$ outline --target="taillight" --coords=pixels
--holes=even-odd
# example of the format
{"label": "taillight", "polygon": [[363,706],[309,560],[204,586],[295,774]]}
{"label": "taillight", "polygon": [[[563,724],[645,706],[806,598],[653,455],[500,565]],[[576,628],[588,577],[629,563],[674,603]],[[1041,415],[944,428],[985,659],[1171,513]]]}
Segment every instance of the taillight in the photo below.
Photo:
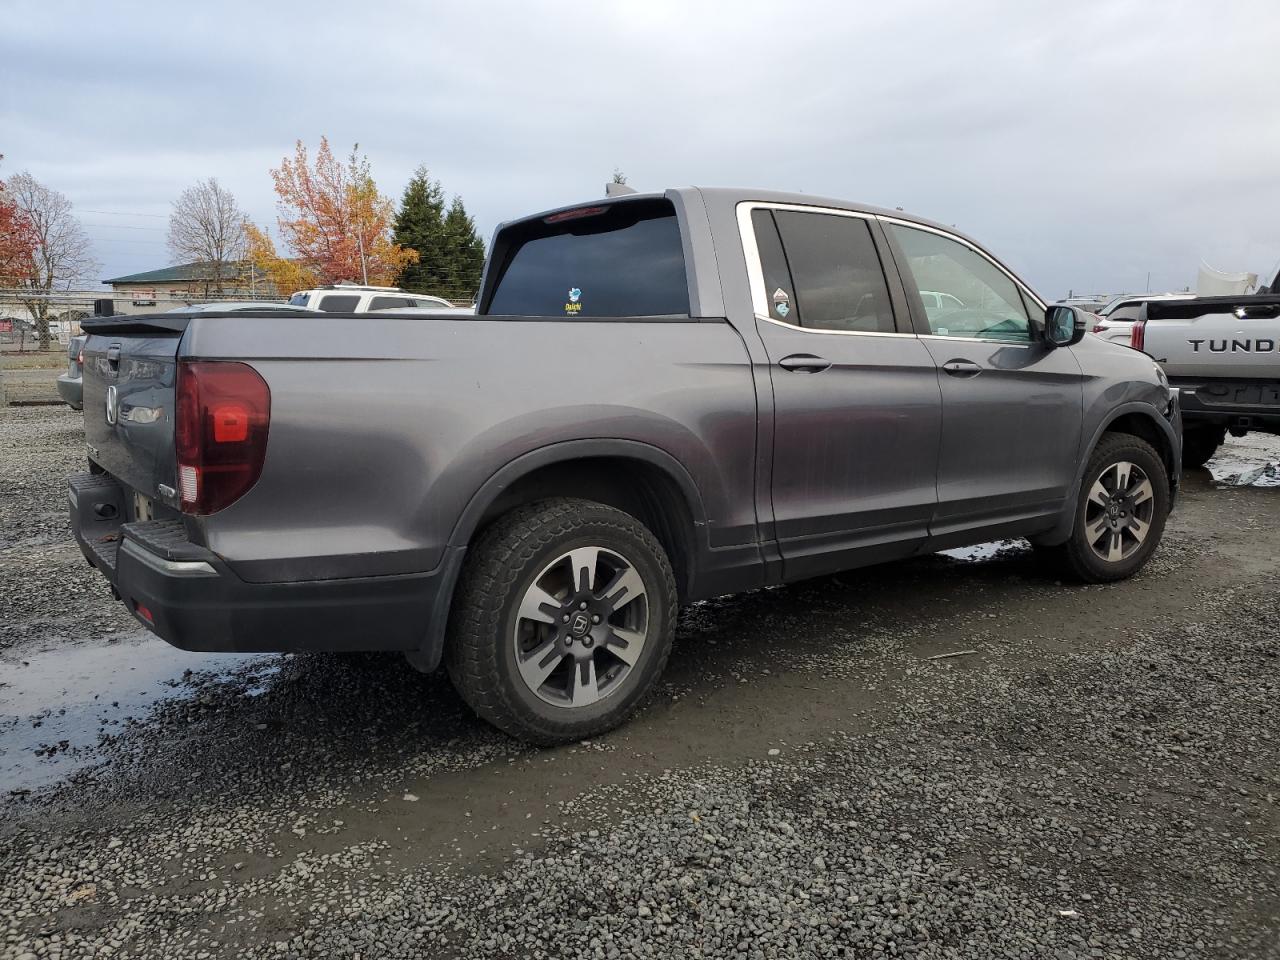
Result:
{"label": "taillight", "polygon": [[1108,329],[1106,325],[1101,323],[1097,323],[1092,327],[1091,332],[1095,334],[1099,334]]}
{"label": "taillight", "polygon": [[226,361],[191,361],[178,364],[176,394],[175,441],[179,495],[182,511],[198,515],[208,515],[231,505],[252,487],[259,478],[264,463],[270,417],[270,390],[260,375],[248,364]]}
{"label": "taillight", "polygon": [[1133,349],[1145,352],[1145,332],[1146,320],[1136,320],[1132,325],[1130,332],[1130,345]]}
{"label": "taillight", "polygon": [[78,351],[76,361],[77,365],[83,366],[84,358],[84,347],[83,342]]}

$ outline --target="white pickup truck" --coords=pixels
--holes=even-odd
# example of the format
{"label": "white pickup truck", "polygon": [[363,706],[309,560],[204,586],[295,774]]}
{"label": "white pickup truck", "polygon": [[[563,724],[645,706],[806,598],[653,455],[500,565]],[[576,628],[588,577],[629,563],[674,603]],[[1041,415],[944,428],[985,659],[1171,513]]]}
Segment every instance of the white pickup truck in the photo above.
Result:
{"label": "white pickup truck", "polygon": [[1149,354],[1163,367],[1172,387],[1178,388],[1184,425],[1183,464],[1189,467],[1200,467],[1212,457],[1228,432],[1237,438],[1252,430],[1280,434],[1280,292],[1251,295],[1146,302],[1131,332],[1131,346]]}

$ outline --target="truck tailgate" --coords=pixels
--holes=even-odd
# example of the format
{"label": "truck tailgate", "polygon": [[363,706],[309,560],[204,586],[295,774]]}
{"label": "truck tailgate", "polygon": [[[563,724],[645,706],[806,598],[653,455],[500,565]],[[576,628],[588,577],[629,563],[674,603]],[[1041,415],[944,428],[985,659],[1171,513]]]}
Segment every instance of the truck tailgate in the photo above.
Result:
{"label": "truck tailgate", "polygon": [[1239,379],[1280,379],[1280,296],[1247,296],[1238,298],[1220,297],[1149,303],[1145,308],[1144,350],[1161,364],[1170,378],[1209,377]]}
{"label": "truck tailgate", "polygon": [[91,333],[86,343],[83,379],[85,433],[89,459],[136,492],[155,498],[162,483],[171,488],[175,486],[174,419],[176,356],[182,330],[125,328],[123,333],[108,324],[84,324]]}

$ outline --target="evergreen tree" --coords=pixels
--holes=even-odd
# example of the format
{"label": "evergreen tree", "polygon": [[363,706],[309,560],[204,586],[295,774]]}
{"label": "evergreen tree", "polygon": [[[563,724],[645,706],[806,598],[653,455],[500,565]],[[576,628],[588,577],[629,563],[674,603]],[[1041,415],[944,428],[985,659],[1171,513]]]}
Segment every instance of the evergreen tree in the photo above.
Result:
{"label": "evergreen tree", "polygon": [[458,299],[474,296],[478,291],[485,258],[484,241],[479,237],[473,220],[467,213],[460,197],[455,196],[444,219],[443,230],[449,266],[449,276],[446,286],[448,296]]}
{"label": "evergreen tree", "polygon": [[467,299],[477,294],[484,261],[484,244],[460,198],[455,195],[446,212],[444,192],[439,182],[431,178],[425,166],[419,166],[406,187],[394,231],[395,243],[419,251],[419,262],[407,266],[400,276],[399,284],[406,289],[454,299]]}
{"label": "evergreen tree", "polygon": [[405,189],[400,208],[395,221],[393,235],[394,241],[401,246],[417,250],[419,254],[419,262],[406,266],[399,278],[399,285],[414,292],[436,293],[446,285],[448,269],[444,233],[444,194],[439,182],[431,178],[425,166],[419,166]]}

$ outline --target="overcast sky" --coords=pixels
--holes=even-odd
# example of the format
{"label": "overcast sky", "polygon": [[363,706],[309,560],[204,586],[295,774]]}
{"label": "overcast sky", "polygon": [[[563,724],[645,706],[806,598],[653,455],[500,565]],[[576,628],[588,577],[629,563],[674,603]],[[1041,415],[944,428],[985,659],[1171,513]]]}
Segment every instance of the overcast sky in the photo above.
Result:
{"label": "overcast sky", "polygon": [[94,240],[105,277],[166,266],[165,219],[178,192],[198,179],[216,175],[259,224],[275,221],[269,172],[300,137],[313,147],[324,134],[340,156],[358,141],[383,192],[397,198],[414,167],[424,162],[450,193],[460,194],[486,238],[501,219],[599,195],[616,166],[642,191],[689,184],[758,186],[865,200],[953,223],[989,245],[1042,293],[1137,290],[1193,285],[1201,258],[1224,270],[1272,271],[1280,256],[1280,3],[1258,2],[1019,2],[769,3],[627,2],[498,3],[324,2],[111,3],[0,1],[0,176],[25,170],[70,197]]}

